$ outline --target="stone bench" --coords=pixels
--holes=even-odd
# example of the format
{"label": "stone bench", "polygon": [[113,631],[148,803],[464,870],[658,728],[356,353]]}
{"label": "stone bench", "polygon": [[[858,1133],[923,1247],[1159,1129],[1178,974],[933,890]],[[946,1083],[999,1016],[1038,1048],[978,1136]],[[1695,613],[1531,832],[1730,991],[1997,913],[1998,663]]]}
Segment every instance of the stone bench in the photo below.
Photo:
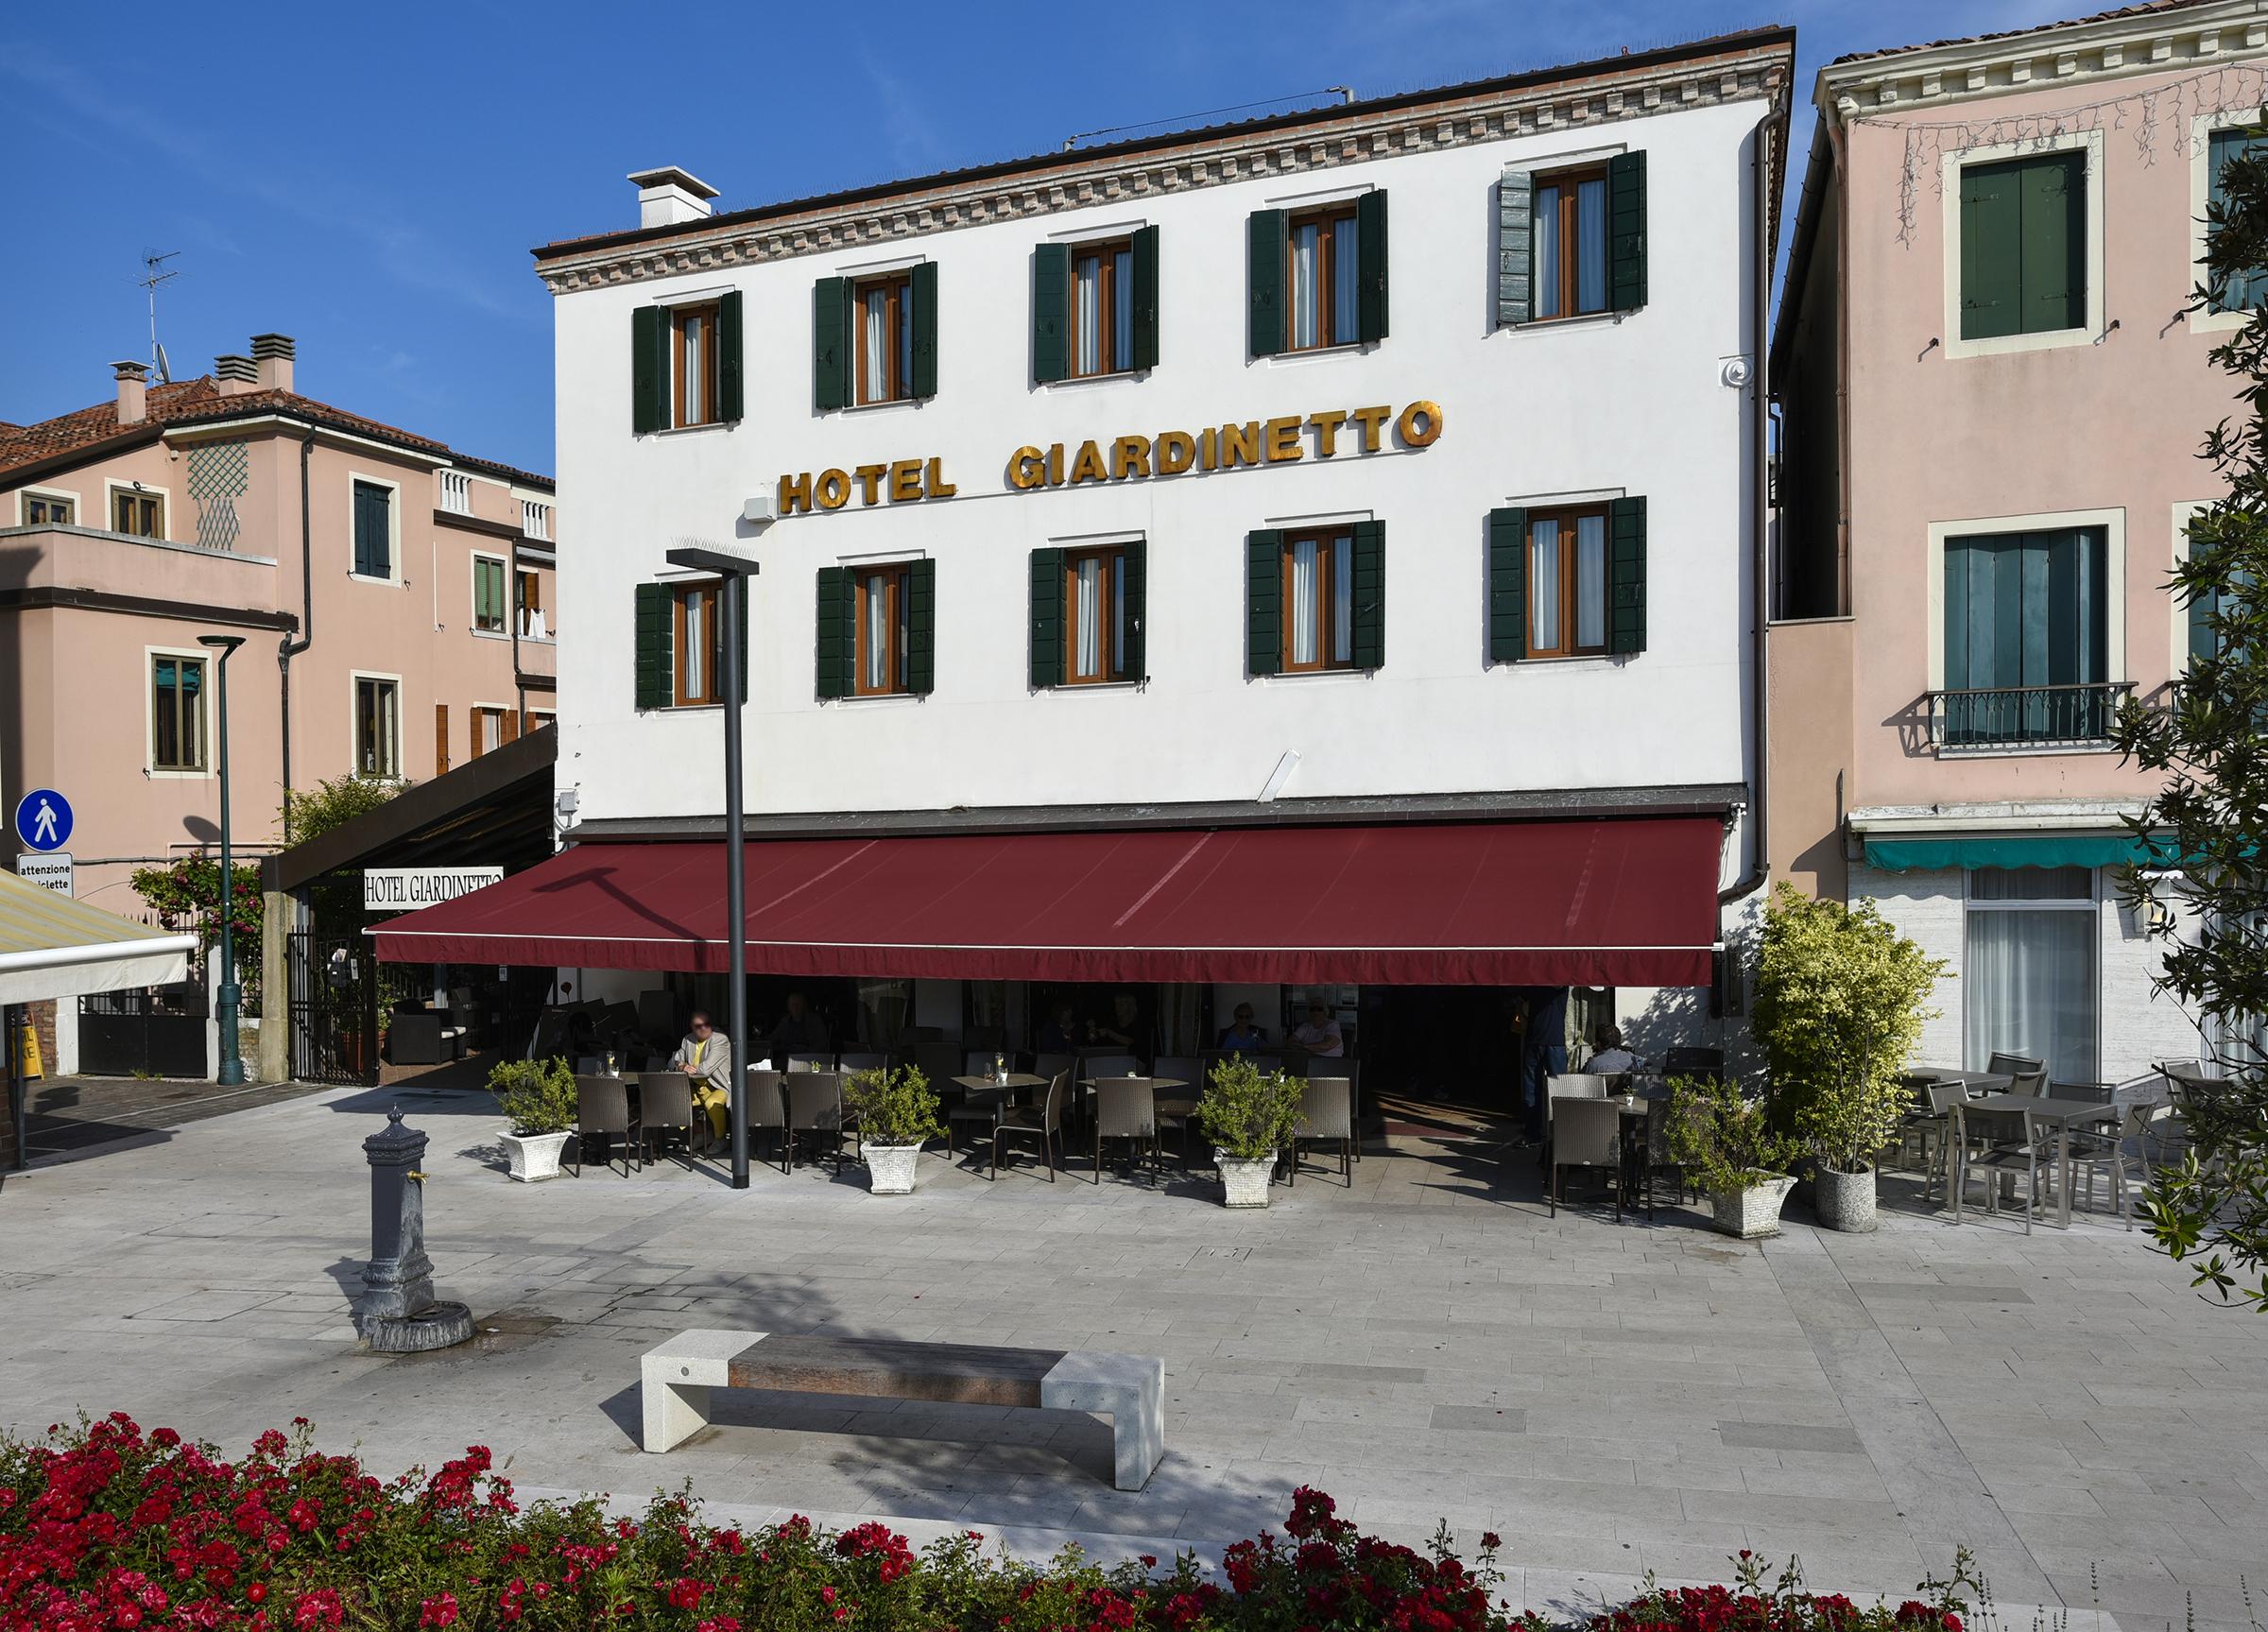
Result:
{"label": "stone bench", "polygon": [[774,1335],[744,1331],[693,1330],[645,1352],[642,1359],[643,1450],[666,1452],[709,1423],[711,1389],[723,1387],[1039,1408],[1107,1414],[1112,1418],[1116,1488],[1142,1489],[1162,1457],[1162,1361],[1154,1357],[894,1340]]}

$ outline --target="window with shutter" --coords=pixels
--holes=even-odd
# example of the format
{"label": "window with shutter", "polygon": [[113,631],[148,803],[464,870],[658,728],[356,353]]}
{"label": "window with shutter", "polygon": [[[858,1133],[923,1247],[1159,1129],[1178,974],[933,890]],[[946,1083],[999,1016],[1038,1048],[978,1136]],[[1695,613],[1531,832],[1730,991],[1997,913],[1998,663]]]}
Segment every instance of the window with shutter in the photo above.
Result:
{"label": "window with shutter", "polygon": [[1357,328],[1352,337],[1369,343],[1383,339],[1388,334],[1388,265],[1387,194],[1382,189],[1364,195],[1357,203]]}
{"label": "window with shutter", "polygon": [[1146,680],[1146,541],[1136,541],[1122,546],[1120,563],[1118,628],[1121,642],[1119,653],[1121,679],[1135,681]]}
{"label": "window with shutter", "polygon": [[1280,563],[1279,619],[1276,630],[1278,668],[1266,672],[1297,673],[1377,666],[1383,644],[1383,530],[1375,521],[1351,525],[1280,533],[1277,553]]}
{"label": "window with shutter", "polygon": [[[2256,127],[2246,127],[2211,131],[2206,154],[2208,213],[2207,227],[2208,242],[2219,230],[2208,214],[2212,207],[2226,208],[2225,171],[2229,163],[2241,158],[2257,159],[2268,154],[2268,131]],[[2268,269],[2258,268],[2228,274],[2211,289],[2211,308],[2218,312],[2241,312],[2254,310],[2268,294]],[[2197,280],[2205,282],[2208,274],[2201,265]]]}
{"label": "window with shutter", "polygon": [[1286,226],[1286,259],[1282,272],[1287,330],[1281,350],[1299,351],[1348,345],[1364,338],[1366,315],[1383,321],[1383,208],[1377,216],[1381,283],[1375,301],[1366,306],[1364,283],[1364,219],[1357,203],[1351,202],[1289,215]]}
{"label": "window with shutter", "polygon": [[1610,309],[1611,278],[1610,188],[1606,165],[1589,165],[1540,172],[1530,178],[1530,268],[1528,321],[1543,321],[1605,313]]}
{"label": "window with shutter", "polygon": [[861,406],[935,395],[936,297],[935,264],[924,263],[905,271],[858,281],[852,285],[853,401]]}
{"label": "window with shutter", "polygon": [[662,429],[667,422],[665,385],[668,354],[666,315],[662,307],[648,305],[631,311],[633,356],[631,375],[633,398],[633,433],[643,435]]}
{"label": "window with shutter", "polygon": [[1048,689],[1061,684],[1065,671],[1063,637],[1065,619],[1065,551],[1057,547],[1031,551],[1030,564],[1029,682],[1034,689]]}
{"label": "window with shutter", "polygon": [[741,292],[734,290],[722,296],[716,305],[716,419],[723,422],[734,422],[744,418],[743,370],[744,367],[743,307]]}
{"label": "window with shutter", "polygon": [[357,480],[352,483],[353,548],[354,575],[368,578],[389,579],[393,576],[394,552],[391,489],[380,483]]}
{"label": "window with shutter", "polygon": [[853,400],[851,390],[853,347],[851,338],[853,329],[851,285],[847,278],[823,278],[814,284],[814,403],[819,412],[842,408]]}
{"label": "window with shutter", "polygon": [[1036,382],[1046,383],[1062,380],[1070,373],[1068,327],[1071,251],[1067,245],[1043,243],[1035,248],[1033,258],[1033,372]]}
{"label": "window with shutter", "polygon": [[675,670],[674,644],[675,618],[670,586],[660,583],[640,583],[635,591],[635,706],[643,711],[672,706]]}
{"label": "window with shutter", "polygon": [[1612,310],[1624,313],[1644,306],[1647,297],[1647,232],[1646,152],[1642,149],[1615,155],[1607,163],[1610,222],[1610,283]]}
{"label": "window with shutter", "polygon": [[837,566],[820,568],[816,575],[816,694],[822,698],[838,698],[853,694],[857,643],[856,602],[850,568]]}
{"label": "window with shutter", "polygon": [[916,695],[929,695],[934,689],[936,560],[926,558],[907,564],[903,593],[906,598],[905,634],[906,654],[904,690]]}
{"label": "window with shutter", "polygon": [[1609,507],[1610,547],[1609,573],[1608,650],[1617,655],[1636,654],[1647,649],[1647,500],[1642,496],[1627,496],[1614,500]]}
{"label": "window with shutter", "polygon": [[917,399],[935,398],[937,389],[938,268],[935,262],[922,262],[912,268],[910,275],[911,326],[910,372],[906,393]]}
{"label": "window with shutter", "polygon": [[672,704],[681,707],[712,705],[724,701],[723,581],[707,579],[671,586],[673,604],[673,647],[676,657],[672,687]]}
{"label": "window with shutter", "polygon": [[1351,615],[1352,636],[1351,666],[1368,672],[1383,667],[1384,593],[1383,522],[1373,519],[1355,523],[1351,534]]}
{"label": "window with shutter", "polygon": [[1526,170],[1507,169],[1501,176],[1498,190],[1498,256],[1497,323],[1502,328],[1530,321],[1533,266],[1533,179]]}
{"label": "window with shutter", "polygon": [[1156,368],[1159,358],[1160,294],[1159,227],[1152,225],[1138,229],[1132,237],[1133,266],[1131,355],[1130,366],[1136,369]]}
{"label": "window with shutter", "polygon": [[1495,517],[1523,516],[1525,540],[1524,587],[1521,599],[1525,624],[1520,634],[1521,659],[1540,659],[1604,654],[1608,648],[1611,614],[1609,507],[1592,507],[1496,512],[1492,518],[1491,553],[1496,545]]}
{"label": "window with shutter", "polygon": [[507,631],[505,598],[507,562],[501,558],[476,554],[472,558],[472,627],[477,632],[501,634]]}
{"label": "window with shutter", "polygon": [[1085,378],[1126,372],[1135,369],[1136,255],[1133,241],[1129,238],[1077,245],[1069,249],[1068,376]]}
{"label": "window with shutter", "polygon": [[2018,159],[1963,165],[1960,174],[1959,223],[1960,333],[1965,341],[2083,328],[2087,321],[2086,150],[2028,155]]}
{"label": "window with shutter", "polygon": [[1488,651],[1492,662],[1519,662],[1527,657],[1526,620],[1528,511],[1519,507],[1501,507],[1489,511],[1487,541]]}
{"label": "window with shutter", "polygon": [[1283,534],[1275,530],[1260,530],[1246,534],[1247,572],[1247,674],[1254,676],[1275,675],[1281,670],[1283,648]]}
{"label": "window with shutter", "polygon": [[1248,351],[1253,357],[1275,355],[1286,349],[1285,285],[1287,231],[1285,212],[1276,210],[1256,211],[1248,217]]}

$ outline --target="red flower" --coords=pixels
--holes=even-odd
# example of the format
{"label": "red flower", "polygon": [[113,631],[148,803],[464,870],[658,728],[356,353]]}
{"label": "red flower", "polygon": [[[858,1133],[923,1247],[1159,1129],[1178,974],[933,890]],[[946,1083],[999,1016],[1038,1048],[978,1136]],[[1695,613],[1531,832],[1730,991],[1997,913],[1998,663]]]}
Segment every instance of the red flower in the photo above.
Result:
{"label": "red flower", "polygon": [[445,1628],[454,1624],[458,1619],[458,1606],[454,1593],[445,1591],[423,1601],[421,1606],[420,1627]]}
{"label": "red flower", "polygon": [[690,1577],[682,1577],[671,1585],[667,1591],[667,1601],[673,1608],[691,1610],[697,1606],[701,1598],[709,1589],[706,1584]]}

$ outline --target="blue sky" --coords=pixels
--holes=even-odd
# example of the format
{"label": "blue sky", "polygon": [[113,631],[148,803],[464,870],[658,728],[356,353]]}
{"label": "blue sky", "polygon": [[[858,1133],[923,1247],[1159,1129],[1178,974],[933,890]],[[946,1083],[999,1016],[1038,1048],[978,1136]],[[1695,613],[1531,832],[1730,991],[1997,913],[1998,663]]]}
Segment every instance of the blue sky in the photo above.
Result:
{"label": "blue sky", "polygon": [[552,469],[550,299],[528,268],[534,244],[635,223],[629,169],[678,163],[722,189],[724,209],[1057,148],[1066,135],[1349,84],[1365,96],[1608,55],[1775,21],[1798,26],[1797,169],[1809,137],[1808,98],[1817,65],[1843,52],[2027,25],[2091,9],[2081,0],[1593,0],[1572,8],[1522,0],[1311,0],[1304,8],[1229,4],[1144,12],[1171,25],[1126,27],[1123,8],[868,2],[854,40],[841,6],[417,3],[370,8],[239,3],[197,7],[118,0],[114,4],[25,8],[0,19],[0,150],[8,153],[9,254],[0,259],[0,418],[25,422],[107,396],[111,360],[148,355],[146,305],[136,282],[145,249],[178,250],[179,277],[160,293],[160,333],[180,378],[269,329],[297,336],[301,391],[480,455],[546,472]]}

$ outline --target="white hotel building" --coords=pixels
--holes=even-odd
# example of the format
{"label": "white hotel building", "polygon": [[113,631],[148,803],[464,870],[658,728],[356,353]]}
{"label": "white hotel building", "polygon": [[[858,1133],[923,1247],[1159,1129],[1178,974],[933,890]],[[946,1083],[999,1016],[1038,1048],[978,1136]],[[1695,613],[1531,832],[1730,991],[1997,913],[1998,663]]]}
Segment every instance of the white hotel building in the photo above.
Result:
{"label": "white hotel building", "polygon": [[1764,430],[1761,354],[1793,68],[1793,32],[1773,30],[730,211],[684,170],[640,174],[641,224],[536,251],[557,308],[558,486],[593,541],[561,565],[581,618],[560,668],[558,783],[576,796],[572,847],[547,865],[381,933],[382,956],[560,965],[593,997],[661,988],[715,1006],[725,960],[716,584],[669,568],[666,550],[699,541],[752,555],[745,740],[751,1030],[767,1031],[788,986],[812,993],[843,1046],[930,1039],[1026,1047],[1060,1000],[1093,1015],[1131,988],[1155,1052],[1194,1053],[1248,1000],[1273,1038],[1318,993],[1335,1009],[1372,1081],[1486,1073],[1491,1097],[1513,1076],[1512,988],[1585,988],[1651,1044],[1715,1041],[1714,949],[1758,882],[1756,653]]}

